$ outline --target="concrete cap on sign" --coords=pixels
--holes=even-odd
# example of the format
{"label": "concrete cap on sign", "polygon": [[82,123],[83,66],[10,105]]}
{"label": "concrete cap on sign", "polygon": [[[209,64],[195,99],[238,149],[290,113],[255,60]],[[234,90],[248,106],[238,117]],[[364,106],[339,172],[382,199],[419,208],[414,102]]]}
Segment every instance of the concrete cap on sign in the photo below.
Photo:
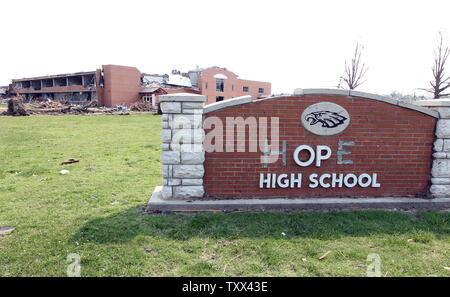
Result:
{"label": "concrete cap on sign", "polygon": [[249,94],[245,96],[237,97],[236,98],[228,99],[210,104],[204,107],[204,114],[222,109],[228,107],[244,104],[252,102],[252,98]]}
{"label": "concrete cap on sign", "polygon": [[370,99],[382,102],[389,103],[389,104],[398,105],[398,100],[384,96],[358,91],[350,90],[350,96],[355,97]]}
{"label": "concrete cap on sign", "polygon": [[162,102],[204,102],[207,100],[207,96],[195,94],[187,93],[175,93],[177,94],[173,94],[161,95],[159,97],[159,101]]}
{"label": "concrete cap on sign", "polygon": [[414,101],[414,104],[421,106],[436,107],[450,107],[450,98],[445,98],[441,99],[423,100]]}
{"label": "concrete cap on sign", "polygon": [[414,104],[404,102],[391,98],[374,94],[363,92],[351,90],[335,89],[322,89],[316,88],[310,89],[306,89],[296,88],[293,94],[294,96],[313,95],[338,95],[355,97],[359,98],[370,99],[391,104],[405,108],[411,109],[436,118],[440,117],[439,116],[438,112],[434,110],[429,109],[421,106],[430,106],[434,107],[445,106],[450,106],[450,102],[446,101],[450,99],[438,99],[436,101],[441,100],[441,102],[429,103],[431,101],[435,101],[435,100],[428,100],[416,101],[412,103]]}
{"label": "concrete cap on sign", "polygon": [[313,88],[309,88],[307,89],[297,89],[294,91],[294,95],[296,95],[296,90],[299,94],[300,90],[302,90],[302,95],[312,95],[316,94],[331,95],[338,95],[349,96],[349,90],[339,89],[321,89]]}

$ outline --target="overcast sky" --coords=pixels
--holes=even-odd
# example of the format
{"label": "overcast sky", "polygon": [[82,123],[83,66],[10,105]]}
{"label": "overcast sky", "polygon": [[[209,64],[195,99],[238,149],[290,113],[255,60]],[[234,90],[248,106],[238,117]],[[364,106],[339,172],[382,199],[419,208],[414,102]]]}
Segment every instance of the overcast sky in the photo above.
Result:
{"label": "overcast sky", "polygon": [[11,79],[53,74],[95,70],[105,64],[136,66],[141,72],[165,74],[176,68],[184,72],[197,67],[218,66],[225,67],[245,79],[271,81],[273,93],[290,93],[296,88],[335,87],[344,69],[344,61],[351,58],[356,42],[364,44],[363,58],[368,66],[367,81],[359,90],[388,95],[393,90],[412,94],[416,88],[426,87],[430,78],[438,32],[442,32],[446,41],[450,45],[450,1],[342,1],[261,1],[230,0],[224,1],[167,1],[112,1],[52,1],[42,0],[38,1],[2,0],[0,4],[0,85],[8,85]]}

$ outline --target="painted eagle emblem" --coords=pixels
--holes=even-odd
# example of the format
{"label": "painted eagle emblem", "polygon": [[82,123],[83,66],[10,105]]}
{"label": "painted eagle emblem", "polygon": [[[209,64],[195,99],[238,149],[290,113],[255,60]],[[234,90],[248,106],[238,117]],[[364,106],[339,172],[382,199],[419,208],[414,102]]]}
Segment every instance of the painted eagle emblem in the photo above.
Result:
{"label": "painted eagle emblem", "polygon": [[316,125],[317,123],[321,123],[323,128],[324,127],[329,128],[333,128],[338,126],[344,123],[347,119],[347,118],[343,116],[338,113],[329,111],[316,111],[318,112],[313,112],[308,114],[305,116],[305,120],[312,126],[312,125]]}

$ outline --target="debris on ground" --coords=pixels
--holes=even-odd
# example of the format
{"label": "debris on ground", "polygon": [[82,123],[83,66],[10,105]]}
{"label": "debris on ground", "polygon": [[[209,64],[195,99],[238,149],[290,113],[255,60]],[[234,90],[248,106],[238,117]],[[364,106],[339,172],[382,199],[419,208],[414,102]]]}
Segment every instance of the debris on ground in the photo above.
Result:
{"label": "debris on ground", "polygon": [[83,105],[66,105],[56,101],[46,101],[48,102],[33,103],[32,106],[33,108],[29,110],[34,114],[45,114],[49,115],[70,114],[83,114],[94,113],[94,111],[88,108],[92,106],[90,103]]}
{"label": "debris on ground", "polygon": [[120,203],[117,201],[115,201],[110,204],[112,205],[116,205]]}
{"label": "debris on ground", "polygon": [[69,173],[71,171],[67,170],[62,170],[61,169],[60,174],[64,175]]}
{"label": "debris on ground", "polygon": [[152,248],[150,247],[145,247],[144,251],[145,250],[147,252],[151,252],[152,250]]}
{"label": "debris on ground", "polygon": [[64,165],[68,164],[77,163],[79,162],[79,160],[73,159],[72,158],[67,161],[62,162],[60,165]]}
{"label": "debris on ground", "polygon": [[117,113],[114,114],[126,115],[130,115],[128,107],[125,105],[116,105],[112,110]]}
{"label": "debris on ground", "polygon": [[86,102],[85,104],[75,104],[67,102],[54,101],[50,99],[45,100],[31,99],[27,104],[27,109],[23,103],[25,99],[21,96],[16,96],[1,102],[8,103],[8,110],[0,114],[1,115],[10,115],[15,116],[24,115],[73,115],[96,114],[121,115],[128,115],[132,112],[155,112],[150,103],[141,101],[134,103],[129,107],[126,105],[121,104],[113,107],[105,107],[103,106],[99,107],[97,101]]}
{"label": "debris on ground", "polygon": [[131,105],[129,109],[132,111],[144,112],[145,111],[154,111],[154,110],[149,102],[139,101],[141,102],[137,102]]}
{"label": "debris on ground", "polygon": [[65,107],[63,104],[57,101],[53,101],[49,100],[47,101],[41,102],[36,104],[35,106],[39,108],[46,109],[61,109]]}
{"label": "debris on ground", "polygon": [[11,226],[3,226],[5,227],[0,227],[0,235],[5,235],[9,234],[14,231],[15,227]]}
{"label": "debris on ground", "polygon": [[328,256],[331,252],[330,250],[328,251],[323,255],[318,259],[321,260]]}
{"label": "debris on ground", "polygon": [[11,98],[8,100],[8,107],[7,111],[2,113],[3,115],[16,116],[28,116],[29,114],[25,107],[23,103],[23,98],[20,96],[16,96]]}

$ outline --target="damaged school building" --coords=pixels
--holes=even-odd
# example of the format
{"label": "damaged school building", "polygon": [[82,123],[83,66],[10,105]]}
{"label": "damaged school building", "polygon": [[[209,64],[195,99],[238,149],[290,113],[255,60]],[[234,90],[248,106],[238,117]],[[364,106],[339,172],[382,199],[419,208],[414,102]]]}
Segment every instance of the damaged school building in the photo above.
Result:
{"label": "damaged school building", "polygon": [[241,79],[234,73],[224,68],[216,67],[200,68],[184,73],[174,69],[170,74],[165,75],[141,73],[137,68],[133,67],[114,65],[104,65],[99,69],[92,71],[35,77],[19,79],[13,79],[9,89],[9,93],[22,95],[26,101],[37,100],[52,100],[72,104],[83,104],[88,102],[97,101],[97,105],[110,107],[118,105],[130,105],[139,101],[145,101],[151,103],[155,108],[159,101],[159,95],[178,93],[202,94],[207,96],[207,104],[245,95],[250,95],[256,99],[271,96],[271,83]]}

